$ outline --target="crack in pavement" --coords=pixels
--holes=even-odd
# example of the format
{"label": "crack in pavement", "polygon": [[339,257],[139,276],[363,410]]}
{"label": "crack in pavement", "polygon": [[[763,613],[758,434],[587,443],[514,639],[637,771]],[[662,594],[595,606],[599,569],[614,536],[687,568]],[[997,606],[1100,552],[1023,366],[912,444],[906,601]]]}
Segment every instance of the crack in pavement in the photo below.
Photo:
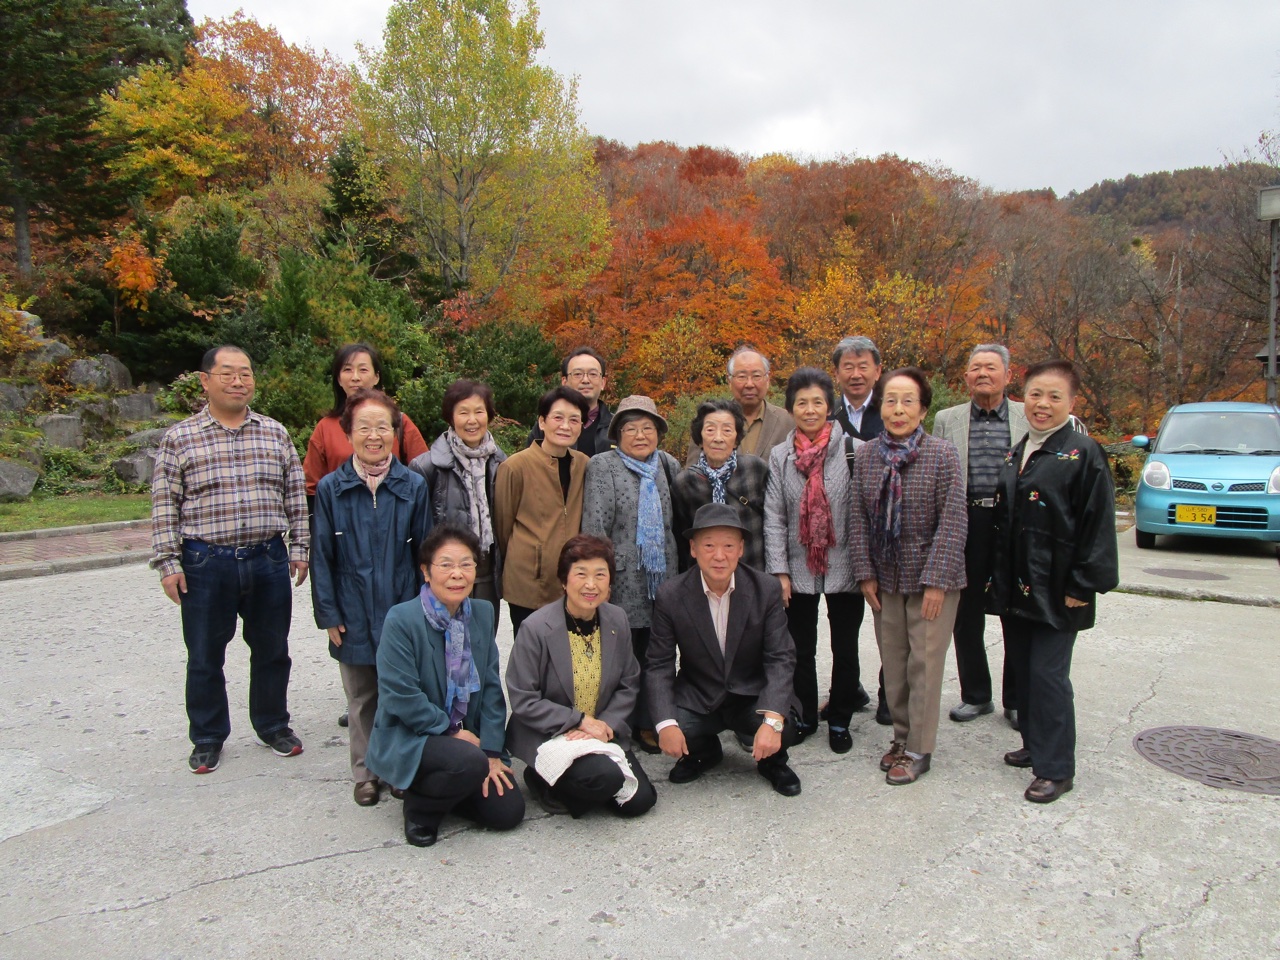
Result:
{"label": "crack in pavement", "polygon": [[1215,879],[1205,882],[1200,898],[1192,902],[1177,918],[1164,922],[1144,925],[1135,939],[1133,957],[1137,960],[1142,960],[1146,955],[1143,941],[1147,936],[1164,930],[1181,927],[1191,922],[1197,913],[1207,907],[1213,894],[1222,889],[1233,886],[1253,883],[1272,869],[1274,865],[1268,865],[1238,879]]}
{"label": "crack in pavement", "polygon": [[1088,751],[1092,754],[1106,753],[1112,746],[1120,731],[1126,727],[1132,726],[1136,713],[1144,706],[1155,698],[1157,694],[1157,688],[1163,680],[1168,666],[1162,662],[1156,677],[1150,682],[1149,689],[1146,695],[1131,707],[1124,719],[1113,727],[1109,733],[1105,744],[1100,748]]}
{"label": "crack in pavement", "polygon": [[212,885],[248,878],[286,869],[403,845],[404,842],[384,841],[372,846],[320,855],[280,864],[274,864],[229,875],[202,880],[164,894],[150,897],[130,905],[101,907],[70,912],[39,920],[1,932],[0,937],[5,938],[63,920],[89,917],[103,914],[126,913],[150,907],[167,901],[175,897]]}

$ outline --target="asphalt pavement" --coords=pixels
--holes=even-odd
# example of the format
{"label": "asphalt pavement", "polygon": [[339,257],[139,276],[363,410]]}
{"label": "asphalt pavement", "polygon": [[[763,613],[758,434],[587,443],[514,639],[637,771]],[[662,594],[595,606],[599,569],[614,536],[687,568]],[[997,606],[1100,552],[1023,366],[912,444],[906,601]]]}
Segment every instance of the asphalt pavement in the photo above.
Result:
{"label": "asphalt pavement", "polygon": [[[957,695],[953,664],[944,687],[940,737],[932,770],[911,787],[889,787],[875,765],[890,739],[867,712],[854,719],[854,751],[837,757],[819,735],[792,751],[804,792],[792,800],[774,794],[727,737],[725,763],[693,785],[671,785],[667,758],[642,758],[659,789],[658,806],[641,820],[624,822],[600,812],[577,821],[545,815],[534,803],[520,828],[499,836],[449,818],[438,846],[424,850],[405,845],[398,802],[363,809],[352,802],[339,673],[310,617],[308,590],[295,592],[291,707],[306,753],[282,760],[255,743],[247,724],[247,651],[238,641],[229,649],[227,670],[234,728],[219,771],[203,777],[188,773],[179,611],[162,596],[155,574],[139,564],[8,581],[0,589],[5,667],[0,684],[0,773],[11,787],[0,812],[0,957],[99,958],[547,957],[732,958],[778,955],[872,958],[1280,957],[1280,797],[1218,789],[1172,774],[1137,755],[1130,742],[1141,730],[1173,723],[1222,727],[1280,740],[1280,610],[1250,601],[1276,597],[1280,573],[1273,551],[1193,550],[1175,543],[1140,552],[1121,536],[1124,592],[1102,598],[1098,628],[1080,636],[1073,665],[1079,736],[1076,789],[1055,804],[1035,807],[1021,798],[1030,777],[999,760],[1019,740],[998,713],[959,726],[945,718]],[[864,678],[872,684],[878,660],[869,621],[860,637]],[[1234,602],[1147,595],[1173,588],[1192,598],[1207,585]],[[992,674],[1000,675],[999,626],[989,621]]]}

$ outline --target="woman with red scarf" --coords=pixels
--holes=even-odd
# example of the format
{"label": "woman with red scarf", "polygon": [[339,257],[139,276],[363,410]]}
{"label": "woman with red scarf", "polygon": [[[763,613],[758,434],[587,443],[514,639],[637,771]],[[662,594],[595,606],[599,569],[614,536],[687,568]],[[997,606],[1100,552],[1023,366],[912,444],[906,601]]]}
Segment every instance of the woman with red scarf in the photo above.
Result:
{"label": "woman with red scarf", "polygon": [[785,405],[797,424],[784,442],[772,448],[765,498],[765,569],[779,578],[797,656],[794,685],[803,712],[797,728],[801,736],[816,732],[819,717],[816,665],[819,596],[826,596],[833,660],[828,711],[829,744],[834,753],[847,753],[853,745],[849,729],[852,714],[870,701],[860,681],[857,630],[851,628],[858,590],[849,556],[850,479],[845,452],[845,439],[840,424],[827,418],[835,408],[834,386],[828,374],[808,366],[795,371],[786,384]]}
{"label": "woman with red scarf", "polygon": [[851,550],[855,578],[873,614],[883,670],[886,699],[894,724],[894,740],[880,763],[890,785],[910,784],[930,768],[938,726],[942,679],[960,593],[966,584],[965,543],[967,532],[966,486],[957,451],[950,442],[925,434],[923,421],[932,399],[931,387],[922,370],[910,367],[896,370],[883,380],[880,409],[885,429],[856,452],[852,469],[853,495]]}

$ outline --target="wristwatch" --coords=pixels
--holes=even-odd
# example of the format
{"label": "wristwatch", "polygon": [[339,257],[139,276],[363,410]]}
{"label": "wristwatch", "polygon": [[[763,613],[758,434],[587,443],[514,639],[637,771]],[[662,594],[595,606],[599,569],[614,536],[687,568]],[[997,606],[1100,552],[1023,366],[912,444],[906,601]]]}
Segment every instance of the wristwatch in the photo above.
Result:
{"label": "wristwatch", "polygon": [[784,722],[781,718],[765,716],[762,722],[778,733],[782,733],[784,726]]}

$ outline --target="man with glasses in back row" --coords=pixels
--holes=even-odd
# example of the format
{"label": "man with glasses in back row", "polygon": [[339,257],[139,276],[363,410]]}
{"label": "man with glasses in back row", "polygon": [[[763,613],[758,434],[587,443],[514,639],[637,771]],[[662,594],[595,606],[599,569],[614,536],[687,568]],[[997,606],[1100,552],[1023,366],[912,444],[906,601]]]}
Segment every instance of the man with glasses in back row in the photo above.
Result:
{"label": "man with glasses in back row", "polygon": [[[575,390],[587,400],[588,410],[580,435],[573,448],[589,457],[613,449],[609,436],[609,428],[613,414],[600,399],[607,384],[605,360],[602,355],[589,346],[580,346],[572,351],[564,360],[561,367],[561,385]],[[543,434],[539,426],[535,425],[525,444],[530,447],[543,441]]]}
{"label": "man with glasses in back row", "polygon": [[[794,420],[786,410],[767,401],[771,371],[768,359],[761,353],[749,345],[742,345],[735,350],[728,360],[727,368],[728,382],[732,396],[742,409],[746,424],[746,429],[737,447],[738,452],[755,456],[767,461],[774,446],[784,441],[794,426]],[[693,467],[698,461],[701,449],[691,441],[688,448],[685,467]]]}
{"label": "man with glasses in back row", "polygon": [[293,444],[282,424],[248,408],[256,388],[250,358],[238,347],[227,345],[211,348],[201,360],[199,378],[208,401],[205,409],[168,429],[158,449],[152,483],[154,569],[158,569],[165,594],[180,607],[183,636],[187,648],[186,701],[192,750],[188,768],[196,774],[216,771],[231,727],[223,666],[227,646],[235,634],[238,618],[243,620],[243,639],[250,649],[249,716],[258,740],[282,758],[299,755],[304,747],[290,728],[286,697],[291,667],[288,644],[292,604],[290,584],[301,586],[308,572],[309,534],[304,472]]}

